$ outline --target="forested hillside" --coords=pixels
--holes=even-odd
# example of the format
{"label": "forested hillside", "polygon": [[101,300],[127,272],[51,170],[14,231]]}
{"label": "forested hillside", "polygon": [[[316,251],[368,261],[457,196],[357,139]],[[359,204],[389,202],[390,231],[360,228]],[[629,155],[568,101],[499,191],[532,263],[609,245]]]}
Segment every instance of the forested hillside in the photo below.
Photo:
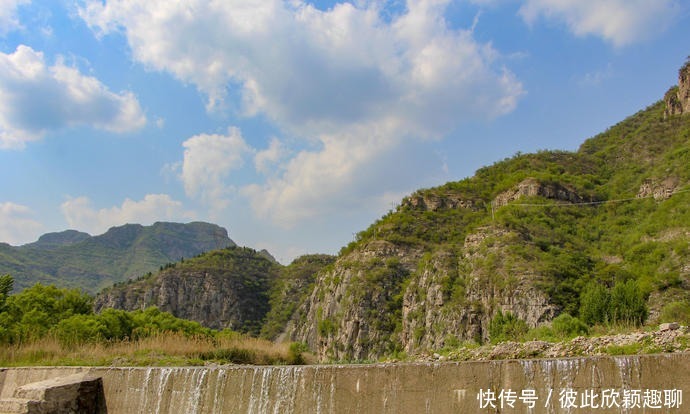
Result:
{"label": "forested hillside", "polygon": [[319,274],[312,296],[296,312],[288,333],[293,340],[306,342],[324,359],[370,359],[399,353],[416,354],[468,341],[478,343],[504,338],[518,339],[537,327],[544,327],[559,314],[569,318],[575,331],[599,324],[637,325],[675,318],[690,318],[690,149],[690,115],[669,115],[665,102],[658,102],[583,143],[578,152],[542,151],[532,154],[519,154],[479,170],[473,177],[418,191],[402,200],[401,205],[358,234],[356,240],[343,248],[335,264]]}
{"label": "forested hillside", "polygon": [[216,329],[228,328],[240,332],[264,336],[273,339],[280,334],[291,315],[313,286],[316,275],[322,268],[334,260],[330,255],[311,255],[298,258],[288,266],[282,266],[264,252],[258,252],[250,248],[234,246],[205,253],[179,262],[166,265],[161,271],[148,274],[134,280],[117,284],[102,291],[96,296],[95,307],[98,312],[109,308],[135,310],[155,306],[178,317],[199,322],[205,326]]}
{"label": "forested hillside", "polygon": [[130,224],[112,228],[102,235],[94,236],[72,230],[44,235],[36,242],[16,247],[0,242],[0,274],[12,274],[15,290],[20,291],[38,282],[63,287],[77,287],[93,293],[116,282],[139,276],[147,272],[158,270],[160,266],[207,251],[234,245],[226,230],[216,225],[199,222],[185,224],[159,222],[149,226]]}

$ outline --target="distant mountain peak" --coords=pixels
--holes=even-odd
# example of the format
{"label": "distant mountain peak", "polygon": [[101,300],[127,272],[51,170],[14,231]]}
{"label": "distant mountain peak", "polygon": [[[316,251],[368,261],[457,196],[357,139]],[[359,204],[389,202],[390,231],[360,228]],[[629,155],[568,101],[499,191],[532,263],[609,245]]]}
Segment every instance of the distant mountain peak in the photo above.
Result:
{"label": "distant mountain peak", "polygon": [[87,233],[69,229],[64,231],[48,233],[44,234],[35,242],[24,245],[23,247],[46,248],[54,248],[71,245],[92,237]]}

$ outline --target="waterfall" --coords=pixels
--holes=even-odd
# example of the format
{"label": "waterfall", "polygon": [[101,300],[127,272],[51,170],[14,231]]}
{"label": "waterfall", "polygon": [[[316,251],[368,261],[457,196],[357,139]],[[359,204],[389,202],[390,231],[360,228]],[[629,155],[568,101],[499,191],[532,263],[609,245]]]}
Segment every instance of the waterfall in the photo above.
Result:
{"label": "waterfall", "polygon": [[[0,399],[11,397],[15,389],[22,385],[81,372],[102,378],[104,396],[108,414],[158,414],[179,413],[202,414],[212,413],[233,414],[431,413],[492,412],[543,414],[558,414],[586,412],[646,413],[653,414],[688,412],[690,404],[654,409],[641,409],[623,406],[624,393],[652,390],[666,398],[666,390],[676,392],[677,404],[682,404],[682,392],[690,393],[690,353],[665,355],[606,356],[558,359],[485,361],[455,363],[430,363],[308,366],[248,366],[103,368],[0,368]],[[601,404],[604,390],[619,394],[619,406],[604,410],[581,408],[585,404]],[[573,402],[579,406],[562,406],[559,395],[565,389],[578,396]],[[529,397],[533,391],[537,398],[533,407],[517,397]],[[480,409],[481,396],[487,397],[482,402],[496,406]],[[513,403],[515,407],[501,407],[501,403]],[[500,401],[501,390],[505,399]]]}

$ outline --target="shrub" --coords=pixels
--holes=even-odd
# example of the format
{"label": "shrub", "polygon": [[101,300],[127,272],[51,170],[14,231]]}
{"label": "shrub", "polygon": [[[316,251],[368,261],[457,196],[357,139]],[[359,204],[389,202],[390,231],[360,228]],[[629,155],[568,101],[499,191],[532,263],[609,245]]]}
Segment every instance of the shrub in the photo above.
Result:
{"label": "shrub", "polygon": [[562,313],[552,321],[552,329],[555,335],[560,338],[567,339],[582,335],[588,335],[589,330],[586,324],[577,318],[573,317],[567,313]]}
{"label": "shrub", "polygon": [[617,282],[611,290],[607,289],[602,285],[598,284],[590,284],[581,296],[580,303],[580,316],[584,322],[590,325],[605,323],[621,323],[637,325],[641,325],[645,320],[648,314],[645,298],[636,280],[629,280],[625,282]]}
{"label": "shrub", "polygon": [[309,351],[308,347],[305,343],[299,342],[294,342],[290,344],[288,351],[288,363],[294,365],[302,365],[306,363],[303,355],[302,354]]}
{"label": "shrub", "polygon": [[619,282],[613,288],[611,294],[611,299],[610,310],[613,322],[624,323],[630,323],[636,325],[641,325],[646,319],[648,312],[644,296],[635,280],[629,280],[623,283]]}
{"label": "shrub", "polygon": [[601,284],[591,283],[593,284],[588,285],[581,295],[580,302],[580,316],[583,321],[590,326],[600,323],[605,323],[609,321],[610,295],[609,291]]}
{"label": "shrub", "polygon": [[667,304],[662,308],[660,318],[660,322],[677,322],[685,324],[690,324],[690,303],[681,301],[675,301]]}
{"label": "shrub", "polygon": [[519,341],[523,339],[524,335],[528,332],[528,328],[526,322],[516,317],[510,312],[503,313],[500,309],[491,321],[489,327],[490,342],[495,343],[511,340]]}
{"label": "shrub", "polygon": [[105,327],[95,315],[83,315],[79,314],[62,320],[54,327],[53,331],[57,339],[65,346],[79,345],[100,340],[104,337]]}

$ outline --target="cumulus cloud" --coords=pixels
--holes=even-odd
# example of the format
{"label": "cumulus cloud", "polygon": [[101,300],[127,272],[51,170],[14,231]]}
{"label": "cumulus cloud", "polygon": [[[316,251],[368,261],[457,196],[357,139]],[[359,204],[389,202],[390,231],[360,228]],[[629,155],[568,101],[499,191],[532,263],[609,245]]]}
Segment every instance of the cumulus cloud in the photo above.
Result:
{"label": "cumulus cloud", "polygon": [[[362,9],[348,3],[340,3],[325,12],[303,2],[286,2],[278,0],[242,0],[223,2],[194,1],[175,3],[159,0],[144,3],[128,1],[90,2],[80,13],[87,23],[101,34],[121,29],[125,33],[136,59],[152,69],[171,72],[180,79],[194,84],[208,95],[211,108],[224,98],[229,84],[239,84],[242,89],[246,113],[264,113],[284,127],[312,134],[334,127],[392,116],[402,119],[411,116],[418,132],[435,133],[463,119],[478,116],[495,116],[511,111],[522,91],[521,85],[514,79],[501,83],[504,72],[491,66],[497,54],[490,45],[475,43],[469,30],[450,30],[442,17],[447,1],[408,1],[408,11],[388,23],[382,21],[376,1]],[[434,114],[432,123],[425,117]]]}
{"label": "cumulus cloud", "polygon": [[14,245],[20,245],[35,240],[37,236],[43,228],[42,224],[35,220],[32,212],[28,207],[10,202],[0,203],[0,241]]}
{"label": "cumulus cloud", "polygon": [[547,19],[565,23],[572,32],[578,36],[595,35],[603,38],[618,47],[628,45],[645,39],[669,25],[678,14],[681,5],[675,0],[604,0],[592,1],[570,0],[527,0],[521,8],[519,13],[528,24],[532,24],[541,17]]}
{"label": "cumulus cloud", "polygon": [[184,157],[181,167],[180,177],[184,185],[186,194],[192,197],[200,198],[215,210],[219,210],[227,206],[229,194],[233,189],[225,184],[231,171],[242,167],[245,154],[251,152],[251,148],[246,144],[238,128],[230,127],[227,135],[209,134],[202,134],[191,137],[183,143],[184,151]]}
{"label": "cumulus cloud", "polygon": [[272,171],[272,167],[276,165],[288,155],[288,150],[277,138],[273,138],[270,143],[268,148],[257,152],[255,155],[254,160],[255,169],[262,174],[268,174]]}
{"label": "cumulus cloud", "polygon": [[71,227],[93,234],[99,234],[103,233],[113,226],[118,226],[128,223],[151,224],[157,221],[187,221],[194,218],[194,213],[184,209],[182,203],[173,199],[167,194],[149,194],[139,201],[135,201],[128,198],[121,205],[108,208],[96,209],[89,198],[83,197],[71,198],[61,204],[62,214]]}
{"label": "cumulus cloud", "polygon": [[83,75],[78,69],[68,66],[60,59],[52,66],[46,64],[43,54],[26,45],[19,45],[14,53],[6,54],[0,52],[0,148],[22,148],[26,142],[39,139],[49,131],[76,125],[87,125],[97,128],[115,132],[123,132],[140,128],[146,123],[146,119],[135,96],[131,92],[113,93],[96,78]]}
{"label": "cumulus cloud", "polygon": [[388,128],[382,127],[378,129],[367,128],[321,137],[324,146],[319,150],[300,152],[283,166],[283,175],[269,177],[265,183],[246,186],[240,191],[250,199],[254,210],[259,216],[269,218],[286,229],[304,221],[335,214],[341,217],[364,211],[384,211],[395,200],[409,190],[410,183],[420,184],[420,177],[440,173],[441,165],[433,154],[420,150],[419,146],[412,142],[403,145],[396,139],[392,138]]}
{"label": "cumulus cloud", "polygon": [[0,35],[4,35],[13,30],[20,28],[21,25],[16,15],[17,10],[20,5],[30,3],[30,0],[0,0]]}
{"label": "cumulus cloud", "polygon": [[[125,34],[135,59],[151,70],[166,71],[206,93],[209,110],[221,106],[230,87],[240,89],[244,115],[264,115],[288,135],[307,138],[317,150],[294,151],[279,164],[278,175],[267,175],[266,182],[248,186],[242,192],[250,198],[256,211],[283,224],[327,211],[356,197],[375,198],[400,186],[403,180],[390,175],[393,170],[379,167],[388,163],[390,153],[409,153],[410,142],[441,138],[468,119],[489,119],[511,112],[524,92],[521,84],[501,63],[500,54],[489,44],[478,43],[470,30],[450,28],[443,16],[450,0],[408,0],[404,10],[391,16],[383,2],[338,3],[325,12],[303,1],[257,0],[168,2],[163,0],[139,1],[89,1],[79,14],[100,35],[116,32]],[[287,153],[277,146],[256,153],[255,168],[263,174],[278,153]],[[188,193],[198,192],[199,175],[190,173],[194,178],[184,179]],[[222,188],[222,179],[210,178],[209,193]],[[403,183],[408,191],[419,183],[419,176]],[[231,170],[235,161],[225,160]],[[333,204],[323,202],[331,195]]]}

